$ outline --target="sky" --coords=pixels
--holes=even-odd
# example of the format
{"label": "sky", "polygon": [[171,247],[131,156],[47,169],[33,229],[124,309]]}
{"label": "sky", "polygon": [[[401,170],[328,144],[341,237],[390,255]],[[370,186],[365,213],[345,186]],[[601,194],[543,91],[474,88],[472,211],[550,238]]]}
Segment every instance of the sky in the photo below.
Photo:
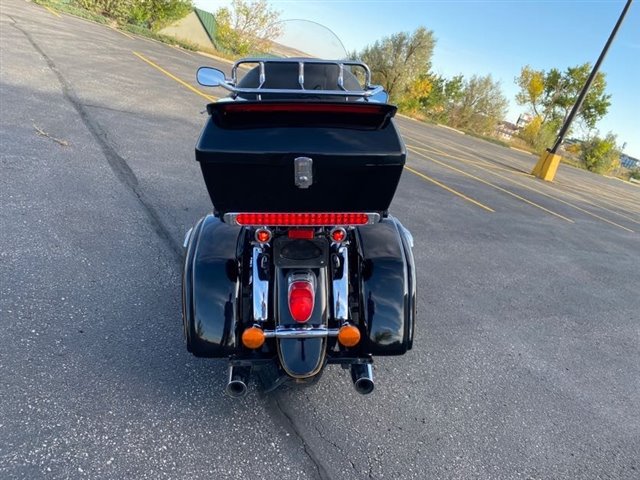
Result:
{"label": "sky", "polygon": [[[493,0],[396,0],[269,0],[270,5],[281,12],[281,19],[299,18],[315,21],[328,27],[338,35],[348,51],[358,50],[384,37],[400,31],[413,31],[421,25],[433,31],[437,41],[432,62],[432,70],[448,77],[461,73],[465,76],[490,74],[499,81],[511,105],[506,119],[514,123],[526,107],[517,105],[514,97],[518,90],[514,82],[522,67],[527,64],[536,69],[565,68],[588,62],[595,63],[625,4],[625,0]],[[619,145],[627,143],[623,152],[640,159],[640,2],[633,3],[601,67],[607,78],[607,91],[612,97],[608,114],[598,123],[597,128],[603,135],[610,131],[617,134]],[[195,6],[212,12],[230,3],[226,0],[194,0]]]}

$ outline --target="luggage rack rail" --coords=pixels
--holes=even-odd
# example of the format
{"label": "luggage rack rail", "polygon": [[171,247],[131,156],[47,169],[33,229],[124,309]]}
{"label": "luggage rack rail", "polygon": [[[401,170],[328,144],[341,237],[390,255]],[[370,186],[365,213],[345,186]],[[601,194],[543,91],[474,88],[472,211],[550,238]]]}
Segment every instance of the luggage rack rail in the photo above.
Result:
{"label": "luggage rack rail", "polygon": [[[384,91],[383,87],[379,85],[371,85],[371,73],[369,67],[362,62],[346,60],[298,59],[269,59],[257,58],[244,58],[235,62],[231,70],[232,78],[220,83],[221,87],[235,94],[254,94],[259,96],[263,94],[295,95],[306,94],[317,96],[328,96],[361,97],[366,99],[374,96]],[[270,63],[293,64],[298,64],[298,83],[301,89],[286,89],[262,88],[266,81],[265,65]],[[305,68],[306,64],[334,65],[338,67],[338,74],[337,85],[339,89],[327,90],[313,90],[304,88]],[[239,67],[245,64],[256,64],[259,68],[259,84],[257,88],[237,87],[238,79],[237,72]],[[361,68],[365,71],[365,84],[363,90],[347,90],[344,85],[344,74],[345,66],[349,67],[353,66]]]}

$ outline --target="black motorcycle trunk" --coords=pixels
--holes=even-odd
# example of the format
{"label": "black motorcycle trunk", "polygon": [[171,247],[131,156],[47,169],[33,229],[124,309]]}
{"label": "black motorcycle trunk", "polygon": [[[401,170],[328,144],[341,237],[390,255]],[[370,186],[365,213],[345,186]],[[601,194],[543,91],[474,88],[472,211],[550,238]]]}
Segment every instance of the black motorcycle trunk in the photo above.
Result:
{"label": "black motorcycle trunk", "polygon": [[[405,147],[391,118],[396,110],[392,107],[383,105],[367,114],[359,113],[359,109],[372,108],[366,104],[350,103],[348,108],[341,106],[332,115],[330,102],[307,102],[303,105],[324,109],[321,113],[294,109],[290,112],[280,110],[269,116],[267,102],[256,102],[263,110],[256,112],[248,110],[237,118],[238,114],[229,115],[224,103],[209,105],[211,116],[196,146],[196,159],[200,162],[205,182],[216,211],[220,215],[231,212],[335,211],[384,212],[388,209],[398,184],[406,158]],[[294,159],[301,156],[313,159],[311,187],[301,189],[295,185]],[[247,110],[254,102],[242,102],[242,106]],[[263,124],[262,117],[271,118],[271,124]]]}

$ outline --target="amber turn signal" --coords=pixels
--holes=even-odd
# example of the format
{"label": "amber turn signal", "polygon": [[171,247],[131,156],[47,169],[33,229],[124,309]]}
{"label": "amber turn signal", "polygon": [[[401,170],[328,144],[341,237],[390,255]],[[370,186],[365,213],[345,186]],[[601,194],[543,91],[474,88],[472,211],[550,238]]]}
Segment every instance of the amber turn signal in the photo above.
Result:
{"label": "amber turn signal", "polygon": [[358,344],[361,337],[360,332],[358,328],[352,325],[344,325],[339,329],[338,336],[338,340],[340,344],[346,347],[352,347]]}
{"label": "amber turn signal", "polygon": [[257,327],[251,327],[244,330],[242,334],[242,342],[245,347],[251,349],[258,349],[264,344],[265,340],[265,335],[262,329]]}

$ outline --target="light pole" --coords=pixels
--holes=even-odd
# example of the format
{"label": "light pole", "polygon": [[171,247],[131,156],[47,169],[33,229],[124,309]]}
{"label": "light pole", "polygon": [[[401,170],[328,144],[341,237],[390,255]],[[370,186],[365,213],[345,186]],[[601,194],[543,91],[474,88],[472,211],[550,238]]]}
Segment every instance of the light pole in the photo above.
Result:
{"label": "light pole", "polygon": [[552,148],[548,149],[540,158],[531,173],[539,178],[548,181],[553,181],[560,161],[560,157],[557,152],[567,133],[574,118],[580,109],[587,93],[617,33],[617,32],[625,17],[633,0],[627,0],[627,1],[605,45],[577,99],[559,132]]}

